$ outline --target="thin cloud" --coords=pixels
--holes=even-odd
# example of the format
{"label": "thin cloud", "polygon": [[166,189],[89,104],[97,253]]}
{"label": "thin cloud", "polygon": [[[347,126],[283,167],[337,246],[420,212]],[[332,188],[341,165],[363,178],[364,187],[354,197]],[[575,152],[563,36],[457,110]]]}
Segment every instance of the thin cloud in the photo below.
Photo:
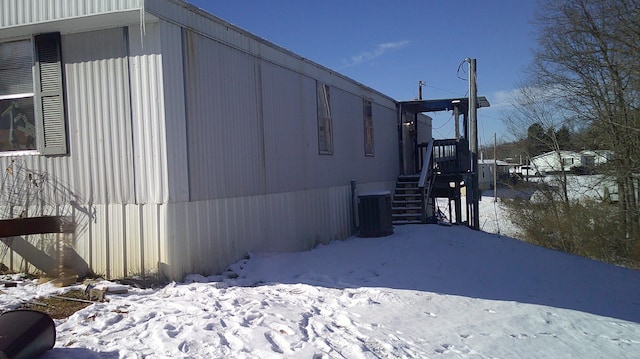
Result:
{"label": "thin cloud", "polygon": [[349,67],[356,66],[373,60],[389,52],[401,49],[407,46],[411,42],[408,40],[403,40],[401,41],[378,44],[375,49],[371,51],[364,51],[352,56],[347,59],[342,59],[343,67]]}
{"label": "thin cloud", "polygon": [[513,106],[514,103],[520,92],[520,89],[507,90],[507,91],[503,90],[494,92],[492,96],[488,99],[490,103],[492,108],[501,108]]}
{"label": "thin cloud", "polygon": [[563,91],[559,86],[546,86],[544,87],[528,86],[516,88],[509,90],[503,90],[494,92],[489,100],[491,104],[491,107],[497,108],[518,106],[519,105],[525,104],[533,100],[540,101],[550,101],[556,98],[562,97]]}

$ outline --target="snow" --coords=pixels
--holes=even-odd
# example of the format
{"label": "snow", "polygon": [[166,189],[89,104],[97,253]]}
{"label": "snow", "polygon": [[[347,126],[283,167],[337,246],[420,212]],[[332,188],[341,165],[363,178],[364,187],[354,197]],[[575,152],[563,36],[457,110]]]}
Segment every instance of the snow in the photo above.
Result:
{"label": "snow", "polygon": [[[220,276],[188,275],[182,283],[173,282],[159,289],[140,289],[129,287],[127,294],[107,294],[108,302],[94,304],[63,320],[56,320],[57,332],[56,346],[42,358],[449,358],[535,358],[552,357],[575,358],[640,358],[640,272],[537,247],[503,236],[471,230],[461,226],[407,225],[394,227],[394,235],[378,238],[349,238],[299,253],[251,253],[248,258],[234,264]],[[17,307],[22,300],[65,290],[15,277],[19,284],[16,288],[1,288],[0,307],[5,310]],[[492,199],[484,198],[481,207],[487,226],[498,222],[488,214],[500,215],[499,206],[493,207]],[[102,286],[117,285],[103,281]]]}

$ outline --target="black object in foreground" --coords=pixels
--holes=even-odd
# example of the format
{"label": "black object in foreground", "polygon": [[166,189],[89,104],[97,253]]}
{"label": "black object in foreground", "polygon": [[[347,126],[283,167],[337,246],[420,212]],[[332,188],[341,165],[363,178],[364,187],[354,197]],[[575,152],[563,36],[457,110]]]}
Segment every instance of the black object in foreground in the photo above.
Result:
{"label": "black object in foreground", "polygon": [[0,358],[15,359],[37,358],[54,346],[56,335],[55,324],[52,319],[48,314],[42,312],[30,310],[16,310],[3,313],[0,317]]}

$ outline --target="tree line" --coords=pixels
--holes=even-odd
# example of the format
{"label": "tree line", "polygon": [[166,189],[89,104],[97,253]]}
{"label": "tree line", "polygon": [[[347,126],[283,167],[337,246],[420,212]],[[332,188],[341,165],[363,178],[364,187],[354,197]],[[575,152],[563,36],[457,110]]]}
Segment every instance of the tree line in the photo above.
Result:
{"label": "tree line", "polygon": [[500,145],[499,156],[528,159],[542,153],[555,152],[559,157],[562,150],[603,149],[612,151],[613,156],[600,171],[603,179],[615,184],[617,194],[614,201],[576,201],[567,195],[567,177],[564,173],[554,177],[554,183],[546,182],[543,205],[530,202],[513,204],[513,219],[521,226],[527,240],[552,247],[609,261],[637,266],[640,259],[640,0],[541,0],[536,18],[537,40],[533,61],[514,101],[514,110],[504,116],[505,125],[519,135],[518,140]]}

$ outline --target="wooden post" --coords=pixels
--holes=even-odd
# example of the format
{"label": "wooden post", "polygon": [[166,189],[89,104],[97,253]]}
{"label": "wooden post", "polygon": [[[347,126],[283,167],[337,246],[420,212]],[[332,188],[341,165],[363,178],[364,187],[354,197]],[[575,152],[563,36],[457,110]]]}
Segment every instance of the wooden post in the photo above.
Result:
{"label": "wooden post", "polygon": [[497,139],[495,131],[494,133],[494,172],[494,176],[493,180],[494,188],[494,202],[497,202],[497,150],[496,152],[497,144]]}
{"label": "wooden post", "polygon": [[472,220],[470,223],[472,229],[479,229],[479,202],[480,192],[478,186],[478,146],[477,123],[477,97],[476,74],[476,59],[470,58],[469,60],[469,107],[470,137],[470,147],[472,159],[472,169],[471,173],[472,179]]}

